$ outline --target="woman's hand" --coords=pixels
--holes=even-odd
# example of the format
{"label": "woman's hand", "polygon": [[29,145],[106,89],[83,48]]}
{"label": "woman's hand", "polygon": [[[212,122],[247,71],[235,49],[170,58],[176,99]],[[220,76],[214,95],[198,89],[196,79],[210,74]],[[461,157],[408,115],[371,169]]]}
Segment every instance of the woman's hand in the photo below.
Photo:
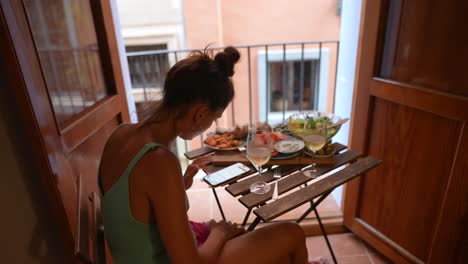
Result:
{"label": "woman's hand", "polygon": [[210,231],[210,236],[214,236],[226,241],[243,234],[247,231],[242,227],[241,228],[238,224],[229,222],[225,222],[224,220],[217,222],[213,220],[212,219],[209,223]]}
{"label": "woman's hand", "polygon": [[239,227],[237,224],[233,224],[230,222],[221,221],[217,222],[212,220],[208,223],[209,229],[209,233],[207,238],[205,242],[198,248],[201,256],[208,263],[215,263],[219,256],[221,251],[225,244],[225,242],[246,232],[244,228]]}
{"label": "woman's hand", "polygon": [[186,190],[190,188],[191,187],[193,183],[193,179],[200,169],[205,169],[207,164],[211,163],[212,159],[211,157],[203,157],[195,160],[188,166],[186,171],[184,175],[184,185]]}

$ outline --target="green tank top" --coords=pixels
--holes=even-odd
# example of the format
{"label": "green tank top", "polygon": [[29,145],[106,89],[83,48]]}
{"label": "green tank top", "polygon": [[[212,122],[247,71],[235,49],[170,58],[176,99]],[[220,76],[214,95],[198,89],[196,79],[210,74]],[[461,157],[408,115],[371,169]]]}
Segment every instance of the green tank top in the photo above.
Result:
{"label": "green tank top", "polygon": [[[144,146],[132,160],[117,182],[104,194],[99,175],[98,178],[98,183],[101,194],[102,218],[105,232],[105,236],[111,252],[113,263],[117,264],[138,263],[170,263],[169,257],[161,239],[157,224],[149,224],[143,223],[134,218],[131,212],[129,198],[129,178],[133,169],[139,161],[147,152],[163,145],[156,143],[149,143]],[[186,208],[189,209],[189,203],[186,195]],[[195,244],[195,237],[193,233]]]}

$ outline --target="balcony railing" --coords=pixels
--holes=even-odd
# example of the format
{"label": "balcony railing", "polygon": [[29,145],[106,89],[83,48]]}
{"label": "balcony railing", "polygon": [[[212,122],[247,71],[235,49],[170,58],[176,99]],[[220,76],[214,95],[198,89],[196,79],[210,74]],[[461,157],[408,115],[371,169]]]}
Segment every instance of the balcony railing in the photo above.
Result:
{"label": "balcony railing", "polygon": [[[271,43],[235,46],[241,53],[241,60],[236,67],[236,72],[233,78],[237,96],[228,108],[230,122],[233,126],[237,123],[247,122],[252,123],[260,120],[275,123],[283,122],[290,114],[301,111],[317,109],[324,111],[333,111],[339,41],[310,41],[304,42]],[[139,113],[145,108],[145,104],[161,100],[164,79],[169,68],[179,60],[187,57],[189,53],[196,49],[184,49],[182,50],[156,50],[150,51],[128,52],[127,56],[130,72],[133,93]],[[224,47],[209,47],[214,53],[224,49]],[[189,150],[187,142],[185,142],[185,151]],[[200,135],[200,145],[203,140]]]}

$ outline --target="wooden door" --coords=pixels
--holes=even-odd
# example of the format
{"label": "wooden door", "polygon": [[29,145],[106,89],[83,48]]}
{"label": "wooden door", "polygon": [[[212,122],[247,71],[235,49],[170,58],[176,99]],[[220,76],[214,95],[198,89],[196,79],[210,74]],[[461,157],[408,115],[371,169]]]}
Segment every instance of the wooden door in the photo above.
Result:
{"label": "wooden door", "polygon": [[64,241],[72,250],[76,234],[77,190],[76,182],[78,175],[82,176],[85,193],[97,192],[97,168],[105,140],[119,123],[129,121],[129,116],[111,10],[111,0],[22,0],[0,0],[2,39],[1,48],[2,58],[9,66],[9,77],[16,85],[14,92],[16,101],[22,113],[21,119],[27,124],[32,144],[31,148],[42,169],[38,174],[43,180],[47,189],[44,195],[48,194],[57,216],[61,219]]}
{"label": "wooden door", "polygon": [[347,186],[345,193],[344,212],[345,225],[396,263],[468,263],[468,61],[467,2],[455,0],[440,1],[434,0],[363,0],[363,8],[351,129],[351,148],[383,160],[381,166]]}

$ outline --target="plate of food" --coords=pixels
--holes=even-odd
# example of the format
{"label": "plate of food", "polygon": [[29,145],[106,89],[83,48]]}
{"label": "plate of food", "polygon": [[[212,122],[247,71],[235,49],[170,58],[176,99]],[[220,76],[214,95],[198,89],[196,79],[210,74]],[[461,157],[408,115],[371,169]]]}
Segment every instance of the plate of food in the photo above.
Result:
{"label": "plate of food", "polygon": [[291,131],[290,131],[287,123],[281,123],[279,124],[278,124],[273,127],[273,131],[276,132],[280,132],[286,135],[291,135]]}
{"label": "plate of food", "polygon": [[216,132],[212,132],[208,133],[206,139],[205,137],[204,144],[208,147],[217,150],[223,150],[227,151],[230,150],[234,150],[245,145],[245,137],[247,134],[247,127],[240,128],[238,125],[234,128],[228,129],[217,129]]}
{"label": "plate of food", "polygon": [[287,139],[279,141],[275,144],[275,148],[281,153],[286,154],[296,153],[304,148],[304,142],[301,140],[292,137],[288,137]]}
{"label": "plate of food", "polygon": [[281,160],[293,158],[297,156],[302,152],[300,151],[297,152],[288,154],[278,152],[278,153],[270,158],[272,160]]}
{"label": "plate of food", "polygon": [[270,135],[273,141],[273,147],[272,152],[271,159],[274,160],[286,159],[294,157],[298,155],[304,147],[304,142],[298,139],[291,136],[285,135],[280,132],[272,132]]}

